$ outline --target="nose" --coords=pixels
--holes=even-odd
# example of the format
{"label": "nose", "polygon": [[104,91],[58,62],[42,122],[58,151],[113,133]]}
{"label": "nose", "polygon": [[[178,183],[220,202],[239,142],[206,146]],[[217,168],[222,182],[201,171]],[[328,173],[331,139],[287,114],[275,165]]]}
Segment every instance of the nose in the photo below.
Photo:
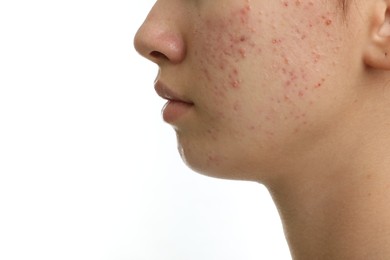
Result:
{"label": "nose", "polygon": [[183,61],[186,51],[182,34],[178,25],[180,24],[180,18],[178,15],[174,15],[168,10],[176,10],[171,6],[163,6],[162,1],[157,1],[144,22],[139,29],[134,38],[134,44],[135,48],[141,55],[155,63],[161,65],[164,63],[170,63],[177,64]]}

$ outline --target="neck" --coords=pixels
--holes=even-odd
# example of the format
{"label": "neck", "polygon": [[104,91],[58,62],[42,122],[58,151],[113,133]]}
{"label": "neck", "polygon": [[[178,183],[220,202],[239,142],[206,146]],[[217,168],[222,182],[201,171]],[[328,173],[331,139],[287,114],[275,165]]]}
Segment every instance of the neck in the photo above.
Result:
{"label": "neck", "polygon": [[[364,259],[390,259],[390,158],[390,138],[387,133],[389,127],[384,122],[389,119],[381,118],[382,124],[375,122],[364,122],[364,126],[376,126],[370,129],[359,127],[355,124],[353,129],[346,129],[334,140],[327,140],[326,144],[317,152],[312,152],[302,160],[303,164],[292,166],[288,177],[284,176],[284,181],[277,181],[267,186],[276,204],[282,219],[286,236],[294,260],[329,259],[357,260]],[[360,129],[361,133],[356,133],[356,129]],[[350,137],[353,132],[355,137]]]}
{"label": "neck", "polygon": [[365,175],[361,180],[341,179],[325,182],[318,181],[304,184],[296,183],[290,183],[281,189],[270,189],[272,195],[281,215],[286,235],[293,257],[298,260],[309,259],[390,259],[390,251],[388,246],[390,242],[390,211],[388,207],[390,196],[390,182],[374,175]]}

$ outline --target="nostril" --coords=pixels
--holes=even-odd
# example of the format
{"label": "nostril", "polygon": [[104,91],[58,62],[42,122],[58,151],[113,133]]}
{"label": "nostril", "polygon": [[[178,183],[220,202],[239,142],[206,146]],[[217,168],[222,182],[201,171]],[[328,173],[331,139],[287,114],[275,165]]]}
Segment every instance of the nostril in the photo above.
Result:
{"label": "nostril", "polygon": [[152,51],[150,54],[150,56],[156,59],[168,59],[168,57],[164,54],[158,51]]}

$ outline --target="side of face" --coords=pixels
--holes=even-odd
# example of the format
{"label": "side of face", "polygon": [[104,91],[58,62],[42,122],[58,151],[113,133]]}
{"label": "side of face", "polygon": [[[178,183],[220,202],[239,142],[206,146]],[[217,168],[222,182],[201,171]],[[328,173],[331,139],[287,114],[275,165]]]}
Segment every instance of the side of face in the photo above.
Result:
{"label": "side of face", "polygon": [[196,171],[218,177],[240,179],[253,179],[263,181],[280,173],[300,154],[310,152],[318,141],[324,138],[342,121],[343,111],[347,111],[354,97],[350,72],[359,69],[358,49],[352,47],[353,35],[344,23],[342,15],[336,4],[331,4],[327,1],[299,0],[270,1],[266,0],[199,0],[195,1],[173,0],[158,0],[136,37],[135,44],[140,53],[157,63],[160,69],[158,79],[194,103],[191,111],[172,123],[177,133],[180,154],[188,165]]}

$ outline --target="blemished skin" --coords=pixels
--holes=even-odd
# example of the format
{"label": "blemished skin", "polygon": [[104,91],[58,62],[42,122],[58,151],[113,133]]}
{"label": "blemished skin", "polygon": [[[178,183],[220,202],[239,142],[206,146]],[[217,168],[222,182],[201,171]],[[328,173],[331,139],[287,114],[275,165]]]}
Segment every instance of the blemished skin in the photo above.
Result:
{"label": "blemished skin", "polygon": [[196,171],[214,177],[257,181],[268,188],[279,210],[293,259],[390,259],[390,144],[390,0],[349,0],[347,11],[342,9],[339,0],[158,0],[135,37],[135,46],[138,52],[159,66],[155,88],[159,95],[170,100],[163,113],[164,120],[173,126],[177,135],[180,154],[187,165]]}

